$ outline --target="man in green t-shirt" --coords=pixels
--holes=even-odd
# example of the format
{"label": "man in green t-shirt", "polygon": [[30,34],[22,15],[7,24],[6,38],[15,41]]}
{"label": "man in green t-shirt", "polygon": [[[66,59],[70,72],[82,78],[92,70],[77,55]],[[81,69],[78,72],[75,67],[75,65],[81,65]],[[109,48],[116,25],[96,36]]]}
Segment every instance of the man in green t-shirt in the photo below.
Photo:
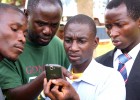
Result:
{"label": "man in green t-shirt", "polygon": [[[0,27],[1,25],[0,30],[0,62],[5,58],[10,59],[8,60],[14,61],[18,58],[19,54],[21,54],[23,51],[24,46],[25,42],[25,37],[24,37],[26,33],[27,27],[27,21],[26,17],[23,12],[19,9],[17,7],[6,4],[0,3]],[[0,86],[0,100],[4,100],[4,98],[1,91],[1,84]],[[2,77],[0,74],[0,82],[2,78]],[[7,74],[9,73],[4,73]]]}
{"label": "man in green t-shirt", "polygon": [[7,98],[7,99],[22,100],[32,100],[36,98],[39,99],[44,99],[45,97],[41,91],[42,91],[43,87],[43,80],[45,77],[45,72],[43,66],[43,65],[48,64],[58,64],[62,66],[67,67],[69,66],[69,62],[66,56],[61,40],[57,37],[55,35],[56,32],[59,26],[59,25],[63,10],[61,1],[59,0],[29,0],[26,13],[28,20],[28,32],[26,40],[27,40],[24,51],[19,57],[19,58],[16,62],[12,62],[6,59],[1,62],[0,65],[0,72],[1,74],[0,85],[5,94]]}

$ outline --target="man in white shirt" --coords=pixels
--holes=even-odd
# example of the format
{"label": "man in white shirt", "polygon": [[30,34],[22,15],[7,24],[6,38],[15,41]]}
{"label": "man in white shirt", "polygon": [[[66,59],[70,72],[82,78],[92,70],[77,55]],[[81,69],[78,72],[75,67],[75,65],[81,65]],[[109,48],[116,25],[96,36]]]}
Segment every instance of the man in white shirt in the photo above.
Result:
{"label": "man in white shirt", "polygon": [[[112,68],[106,67],[98,63],[93,59],[92,54],[93,56],[93,51],[96,47],[98,44],[98,39],[96,36],[96,26],[92,18],[82,14],[80,14],[73,17],[69,20],[65,26],[64,31],[64,44],[65,50],[71,63],[71,65],[69,67],[69,71],[70,71],[77,77],[72,80],[69,80],[77,92],[80,98],[80,100],[125,100],[125,85],[123,80],[119,72],[118,72]],[[46,95],[50,96],[50,94],[53,95],[55,95],[54,89],[49,91],[49,93],[47,89],[46,88],[45,93]],[[66,88],[62,88],[62,92],[64,89]],[[57,89],[56,92],[58,92]],[[73,92],[70,93],[73,94]],[[60,96],[58,95],[57,95],[58,97]]]}
{"label": "man in white shirt", "polygon": [[119,60],[118,56],[122,54],[126,54],[130,56],[132,58],[129,60],[124,64],[125,66],[127,78],[126,85],[126,100],[140,100],[140,94],[139,96],[140,88],[140,46],[140,0],[111,0],[107,6],[105,12],[105,24],[107,32],[111,39],[115,47],[115,49],[107,53],[100,57],[96,58],[97,62],[98,62],[106,66],[109,66],[114,68],[117,70],[118,70],[120,61]]}

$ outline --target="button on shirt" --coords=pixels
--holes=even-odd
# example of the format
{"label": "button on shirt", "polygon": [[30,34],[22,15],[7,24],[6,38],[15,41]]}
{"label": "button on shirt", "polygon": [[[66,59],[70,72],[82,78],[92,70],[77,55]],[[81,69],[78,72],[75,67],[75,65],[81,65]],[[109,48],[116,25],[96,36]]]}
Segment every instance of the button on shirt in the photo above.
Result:
{"label": "button on shirt", "polygon": [[[129,53],[128,51],[128,55],[132,57],[132,59],[131,59],[125,63],[126,69],[127,71],[127,75],[128,77],[131,70],[135,60],[140,50],[139,46],[140,48],[140,43],[134,47]],[[122,51],[119,49],[118,48],[114,54],[114,56],[113,65],[116,70],[118,70],[119,61],[118,56],[122,54]]]}
{"label": "button on shirt", "polygon": [[[104,66],[98,63],[93,59],[89,65],[85,70],[82,75],[79,79],[73,81],[69,80],[68,81],[70,82],[77,92],[79,94],[80,100],[125,100],[125,96],[126,94],[125,89],[125,85],[122,77],[119,72],[112,68]],[[71,66],[69,66],[69,71],[71,70]]]}

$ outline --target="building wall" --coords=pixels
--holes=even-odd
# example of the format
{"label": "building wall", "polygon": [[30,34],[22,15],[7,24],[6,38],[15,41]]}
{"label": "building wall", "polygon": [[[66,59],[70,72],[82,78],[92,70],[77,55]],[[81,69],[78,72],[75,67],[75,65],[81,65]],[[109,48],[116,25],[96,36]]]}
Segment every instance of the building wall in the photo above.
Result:
{"label": "building wall", "polygon": [[77,9],[78,13],[83,14],[85,14],[93,18],[93,0],[76,0],[77,2]]}

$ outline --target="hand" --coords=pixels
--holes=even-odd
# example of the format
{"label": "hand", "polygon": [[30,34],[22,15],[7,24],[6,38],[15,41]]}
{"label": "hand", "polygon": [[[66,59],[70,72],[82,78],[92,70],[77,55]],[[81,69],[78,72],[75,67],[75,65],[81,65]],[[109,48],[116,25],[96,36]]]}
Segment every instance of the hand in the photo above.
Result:
{"label": "hand", "polygon": [[69,72],[66,68],[62,67],[62,72],[64,76],[63,78],[66,80],[65,77],[67,77],[71,80],[76,79],[79,77]]}
{"label": "hand", "polygon": [[[63,79],[56,79],[50,80],[47,84],[47,80],[45,77],[44,82],[44,94],[50,98],[52,100],[80,100],[78,94],[77,93],[70,83]],[[56,85],[50,90],[50,87],[52,83]],[[59,91],[59,87],[61,86],[62,87],[61,91]]]}
{"label": "hand", "polygon": [[64,78],[67,77],[70,79],[73,79],[73,76],[66,68],[62,67],[62,72],[64,76]]}

